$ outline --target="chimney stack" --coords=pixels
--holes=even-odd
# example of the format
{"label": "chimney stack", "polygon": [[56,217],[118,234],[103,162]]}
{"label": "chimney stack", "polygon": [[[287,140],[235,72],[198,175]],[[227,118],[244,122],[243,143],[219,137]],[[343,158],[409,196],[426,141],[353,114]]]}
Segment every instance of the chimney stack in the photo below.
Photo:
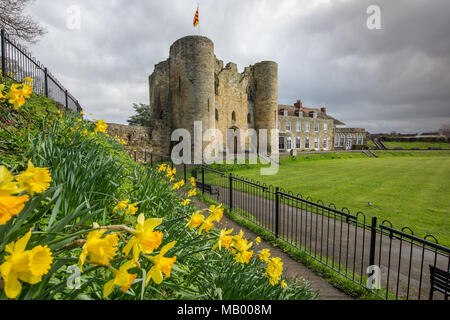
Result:
{"label": "chimney stack", "polygon": [[302,103],[302,101],[301,100],[297,100],[295,104],[293,105],[299,108],[303,108]]}
{"label": "chimney stack", "polygon": [[326,114],[326,107],[323,107],[320,109],[323,114]]}

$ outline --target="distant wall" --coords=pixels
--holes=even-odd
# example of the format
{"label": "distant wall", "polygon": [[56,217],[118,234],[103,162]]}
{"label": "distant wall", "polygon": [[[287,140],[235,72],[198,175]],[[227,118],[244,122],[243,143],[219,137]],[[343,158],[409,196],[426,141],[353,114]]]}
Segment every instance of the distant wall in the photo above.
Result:
{"label": "distant wall", "polygon": [[135,149],[141,152],[145,151],[160,154],[169,154],[170,142],[167,137],[170,137],[170,130],[166,127],[155,124],[155,127],[132,126],[112,123],[108,123],[107,133],[112,137],[117,136],[121,139],[125,140],[128,148]]}

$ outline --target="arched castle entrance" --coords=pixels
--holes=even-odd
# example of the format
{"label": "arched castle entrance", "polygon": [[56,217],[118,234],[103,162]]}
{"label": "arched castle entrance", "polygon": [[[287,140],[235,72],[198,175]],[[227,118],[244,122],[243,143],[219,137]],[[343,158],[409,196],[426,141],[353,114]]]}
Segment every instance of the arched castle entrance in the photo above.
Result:
{"label": "arched castle entrance", "polygon": [[[228,129],[227,134],[227,148],[228,152],[232,152],[235,154],[237,154],[239,149],[238,150],[238,146],[240,141],[239,131],[240,132],[239,128],[236,126],[232,126]],[[231,140],[229,140],[230,136],[229,138],[230,133],[232,133]]]}

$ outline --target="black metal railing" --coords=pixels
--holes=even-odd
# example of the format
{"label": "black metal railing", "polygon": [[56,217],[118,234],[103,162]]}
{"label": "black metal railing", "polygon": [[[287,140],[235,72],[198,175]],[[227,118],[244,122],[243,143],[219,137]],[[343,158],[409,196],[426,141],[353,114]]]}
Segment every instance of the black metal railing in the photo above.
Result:
{"label": "black metal railing", "polygon": [[[315,202],[309,197],[305,198],[300,194],[294,194],[281,188],[210,168],[205,165],[174,165],[170,157],[151,153],[145,156],[150,167],[156,167],[163,162],[177,168],[177,174],[185,180],[191,176],[196,176],[199,192],[208,193],[235,213],[270,232],[278,238],[304,252],[314,259],[348,279],[386,300],[395,299],[417,300],[436,299],[447,299],[450,285],[450,248],[440,245],[434,236],[428,235],[424,238],[417,237],[410,228],[395,229],[389,221],[385,220],[379,223],[377,217],[372,217],[369,221],[361,211],[352,215],[347,208],[337,209],[333,203],[326,205],[320,200]],[[374,273],[373,265],[379,270],[379,287],[374,287],[372,282]],[[431,270],[440,275],[438,279],[432,277]],[[133,156],[138,159],[136,151]]]}
{"label": "black metal railing", "polygon": [[3,77],[9,78],[18,82],[23,82],[26,77],[33,78],[33,91],[40,95],[44,95],[50,98],[54,101],[61,103],[66,109],[78,112],[82,111],[80,104],[56,78],[49,70],[27,52],[26,49],[9,37],[5,30],[1,29],[1,72]]}

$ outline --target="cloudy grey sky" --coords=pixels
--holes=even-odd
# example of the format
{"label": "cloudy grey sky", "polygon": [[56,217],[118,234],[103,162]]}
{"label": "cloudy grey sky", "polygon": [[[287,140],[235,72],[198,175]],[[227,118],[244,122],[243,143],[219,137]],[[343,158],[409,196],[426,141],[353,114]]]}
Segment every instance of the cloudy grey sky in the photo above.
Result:
{"label": "cloudy grey sky", "polygon": [[[199,32],[191,25],[198,1],[200,5],[200,34],[214,40],[216,57],[226,63],[230,61],[237,63],[239,69],[262,60],[273,60],[279,63],[279,104],[292,104],[298,99],[302,99],[305,106],[314,107],[326,106],[329,113],[350,126],[364,127],[371,132],[384,132],[394,130],[404,132],[436,131],[441,125],[450,123],[450,1],[444,0],[219,0],[38,0],[28,9],[49,31],[38,44],[30,47],[32,52],[69,90],[79,101],[87,113],[98,119],[105,119],[109,122],[124,123],[133,112],[132,102],[148,103],[148,75],[152,73],[155,64],[168,58],[170,44],[178,38]],[[381,8],[381,30],[368,30],[366,23],[368,17],[367,6],[375,4]],[[67,27],[67,10],[72,4],[81,8],[81,28],[73,31]]]}

